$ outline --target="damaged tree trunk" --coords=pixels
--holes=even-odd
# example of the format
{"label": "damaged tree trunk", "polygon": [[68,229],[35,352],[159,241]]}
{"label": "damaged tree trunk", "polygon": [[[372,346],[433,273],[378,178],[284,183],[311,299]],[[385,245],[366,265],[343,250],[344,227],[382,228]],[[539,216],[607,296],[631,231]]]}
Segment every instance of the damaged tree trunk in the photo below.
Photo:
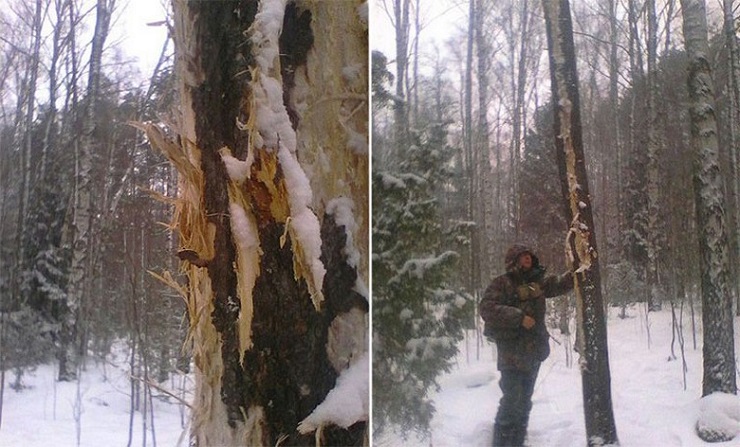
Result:
{"label": "damaged tree trunk", "polygon": [[368,299],[364,280],[368,269],[367,19],[359,1],[334,2],[281,0],[198,2],[175,0],[175,39],[181,103],[176,140],[169,139],[158,126],[144,125],[151,143],[165,153],[179,172],[177,204],[173,226],[178,232],[187,287],[180,286],[167,274],[162,277],[180,292],[188,303],[192,347],[197,371],[190,437],[193,445],[315,445],[361,445],[366,437],[367,397],[337,414],[321,404],[346,370],[367,366]]}
{"label": "damaged tree trunk", "polygon": [[581,357],[580,361],[587,442],[589,446],[618,444],[617,433],[613,415],[606,327],[594,227],[583,147],[577,73],[569,0],[543,0],[548,42],[551,79],[552,102],[555,106],[554,121],[555,144],[563,194],[571,227],[566,240],[566,250],[574,272],[574,288],[577,306],[577,326],[581,342],[580,351]]}

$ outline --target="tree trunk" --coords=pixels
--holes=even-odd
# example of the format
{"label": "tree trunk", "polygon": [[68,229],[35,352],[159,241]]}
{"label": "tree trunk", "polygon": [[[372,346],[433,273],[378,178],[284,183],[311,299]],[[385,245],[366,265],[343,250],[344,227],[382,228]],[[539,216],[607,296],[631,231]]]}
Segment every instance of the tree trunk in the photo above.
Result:
{"label": "tree trunk", "polygon": [[[191,431],[191,445],[314,445],[320,437],[322,445],[362,445],[368,408],[343,421],[312,419],[297,427],[325,398],[341,373],[359,361],[367,351],[367,299],[363,278],[367,277],[368,188],[367,113],[367,29],[357,11],[360,2],[303,1],[286,5],[284,0],[197,2],[175,0],[175,39],[182,110],[177,142],[166,139],[157,127],[146,125],[149,140],[167,155],[179,172],[179,197],[175,218],[188,284],[182,291],[188,303],[197,379]],[[319,437],[309,434],[318,427]]]}
{"label": "tree trunk", "polygon": [[59,373],[59,380],[71,380],[75,377],[77,360],[75,355],[78,320],[86,294],[89,289],[90,231],[92,218],[91,181],[93,159],[96,142],[95,128],[96,114],[96,105],[100,84],[103,47],[109,31],[110,21],[114,0],[98,0],[96,11],[96,23],[93,38],[90,58],[88,84],[86,93],[82,137],[77,146],[77,159],[74,216],[73,221],[73,231],[72,258],[69,275],[67,305],[66,315],[63,321],[59,357],[60,366]]}
{"label": "tree trunk", "polygon": [[659,181],[659,152],[660,144],[658,130],[658,122],[657,99],[659,92],[658,88],[657,55],[657,22],[655,8],[655,0],[647,0],[646,5],[648,20],[648,68],[647,75],[648,91],[647,106],[648,112],[647,131],[648,135],[647,148],[648,155],[647,176],[647,196],[648,200],[647,215],[648,226],[647,251],[648,258],[646,279],[648,311],[654,311],[660,310],[664,293],[660,283],[658,268],[660,232],[659,223],[660,212]]}
{"label": "tree trunk", "polygon": [[477,207],[480,211],[479,234],[484,235],[478,238],[481,242],[479,248],[479,280],[486,281],[491,277],[492,271],[490,266],[493,265],[493,253],[498,253],[492,243],[485,240],[485,235],[492,235],[495,231],[492,224],[493,216],[493,206],[498,206],[492,202],[494,196],[490,182],[491,178],[489,143],[488,100],[490,46],[486,39],[485,32],[485,19],[490,2],[478,1],[476,7],[474,24],[475,28],[475,43],[477,51],[478,68],[477,72],[478,90],[478,122],[476,128],[476,151],[480,161],[477,165],[479,184]]}
{"label": "tree trunk", "polygon": [[409,16],[410,0],[394,0],[394,8],[396,40],[396,75],[395,79],[396,85],[396,97],[394,101],[394,131],[397,150],[403,150],[408,145],[408,131],[409,127],[408,104],[405,87],[406,72],[408,68],[408,52]]}
{"label": "tree trunk", "polygon": [[465,71],[464,112],[463,130],[465,151],[467,186],[468,191],[467,198],[467,220],[476,224],[470,227],[470,265],[467,288],[470,293],[474,293],[480,285],[479,269],[480,263],[480,245],[479,240],[480,230],[478,226],[478,206],[476,185],[478,165],[474,151],[473,142],[472,97],[473,58],[475,7],[475,0],[469,0],[468,7],[468,24],[467,47]]}
{"label": "tree trunk", "polygon": [[577,322],[582,342],[580,363],[581,367],[585,420],[588,445],[618,444],[612,406],[606,326],[600,282],[600,273],[588,185],[583,148],[576,63],[569,4],[568,0],[542,0],[547,30],[552,88],[552,101],[556,108],[554,132],[562,188],[571,227],[568,236],[568,251],[574,271],[574,285],[577,307]]}
{"label": "tree trunk", "polygon": [[[609,95],[609,100],[612,110],[613,132],[612,136],[616,162],[614,167],[615,171],[616,187],[616,218],[617,222],[616,229],[618,235],[621,235],[623,230],[623,209],[622,204],[623,196],[622,173],[622,157],[623,151],[621,123],[619,116],[619,73],[620,67],[618,55],[619,43],[618,44],[619,30],[617,15],[617,0],[609,0]],[[616,253],[614,258],[621,256],[621,253]],[[618,249],[621,251],[621,244],[617,244]]]}
{"label": "tree trunk", "polygon": [[732,0],[723,0],[723,4],[725,43],[727,50],[727,61],[729,94],[729,142],[730,162],[729,185],[734,213],[728,221],[734,224],[735,232],[728,235],[734,247],[734,263],[735,273],[734,290],[737,301],[736,310],[738,316],[740,316],[740,173],[738,167],[740,160],[740,137],[739,133],[740,109],[740,53],[738,49]]}
{"label": "tree trunk", "polygon": [[728,244],[725,219],[725,201],[722,175],[720,169],[718,139],[712,76],[708,58],[707,28],[705,4],[703,0],[681,0],[686,51],[689,59],[688,85],[691,123],[691,144],[696,156],[694,180],[697,222],[701,260],[702,316],[704,340],[703,347],[703,396],[716,392],[737,393],[732,304],[728,272]]}

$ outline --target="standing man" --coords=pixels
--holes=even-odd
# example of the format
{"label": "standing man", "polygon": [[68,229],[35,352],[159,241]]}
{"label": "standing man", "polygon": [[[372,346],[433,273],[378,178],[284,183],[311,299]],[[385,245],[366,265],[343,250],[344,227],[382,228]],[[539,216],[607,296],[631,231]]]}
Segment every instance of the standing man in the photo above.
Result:
{"label": "standing man", "polygon": [[545,298],[564,294],[573,288],[573,278],[570,272],[558,276],[545,274],[545,269],[531,250],[523,245],[514,245],[507,252],[505,257],[506,273],[495,278],[484,293],[479,309],[485,324],[484,334],[497,344],[497,365],[501,375],[499,384],[503,392],[494,424],[493,446],[523,446],[532,403],[532,396],[540,364],[550,355],[549,336],[544,320],[546,309]]}

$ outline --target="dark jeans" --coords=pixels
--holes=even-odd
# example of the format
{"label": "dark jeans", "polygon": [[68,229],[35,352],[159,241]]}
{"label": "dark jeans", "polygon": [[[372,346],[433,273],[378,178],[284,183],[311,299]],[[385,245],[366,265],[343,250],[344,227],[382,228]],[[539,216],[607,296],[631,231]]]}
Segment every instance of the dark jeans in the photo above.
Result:
{"label": "dark jeans", "polygon": [[529,419],[529,415],[532,407],[532,397],[537,376],[538,375],[539,365],[538,365],[530,371],[514,370],[506,369],[501,371],[501,378],[499,384],[503,393],[496,416],[495,422],[497,426],[506,429],[510,427],[518,429],[525,433]]}

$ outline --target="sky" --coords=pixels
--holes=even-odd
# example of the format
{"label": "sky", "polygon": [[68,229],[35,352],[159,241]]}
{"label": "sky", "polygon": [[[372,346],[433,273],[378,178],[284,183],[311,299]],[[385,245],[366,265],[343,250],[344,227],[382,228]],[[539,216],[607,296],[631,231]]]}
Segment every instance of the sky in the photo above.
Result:
{"label": "sky", "polygon": [[[425,47],[435,42],[441,49],[446,41],[455,34],[456,30],[467,28],[467,10],[464,2],[442,1],[433,1],[423,0],[421,5],[422,15],[422,26],[420,46]],[[391,19],[388,14],[393,15],[392,4],[393,0],[371,0],[370,27],[371,49],[383,52],[387,57],[389,61],[395,60],[395,33]],[[387,13],[383,4],[387,4]]]}
{"label": "sky", "polygon": [[[148,79],[157,63],[165,39],[167,35],[166,27],[162,25],[149,27],[149,23],[161,22],[166,19],[166,12],[162,4],[169,0],[119,0],[117,7],[118,12],[114,18],[113,28],[110,37],[110,42],[119,42],[121,48],[125,55],[136,60],[139,70],[144,78]],[[171,43],[168,51],[172,51]]]}

